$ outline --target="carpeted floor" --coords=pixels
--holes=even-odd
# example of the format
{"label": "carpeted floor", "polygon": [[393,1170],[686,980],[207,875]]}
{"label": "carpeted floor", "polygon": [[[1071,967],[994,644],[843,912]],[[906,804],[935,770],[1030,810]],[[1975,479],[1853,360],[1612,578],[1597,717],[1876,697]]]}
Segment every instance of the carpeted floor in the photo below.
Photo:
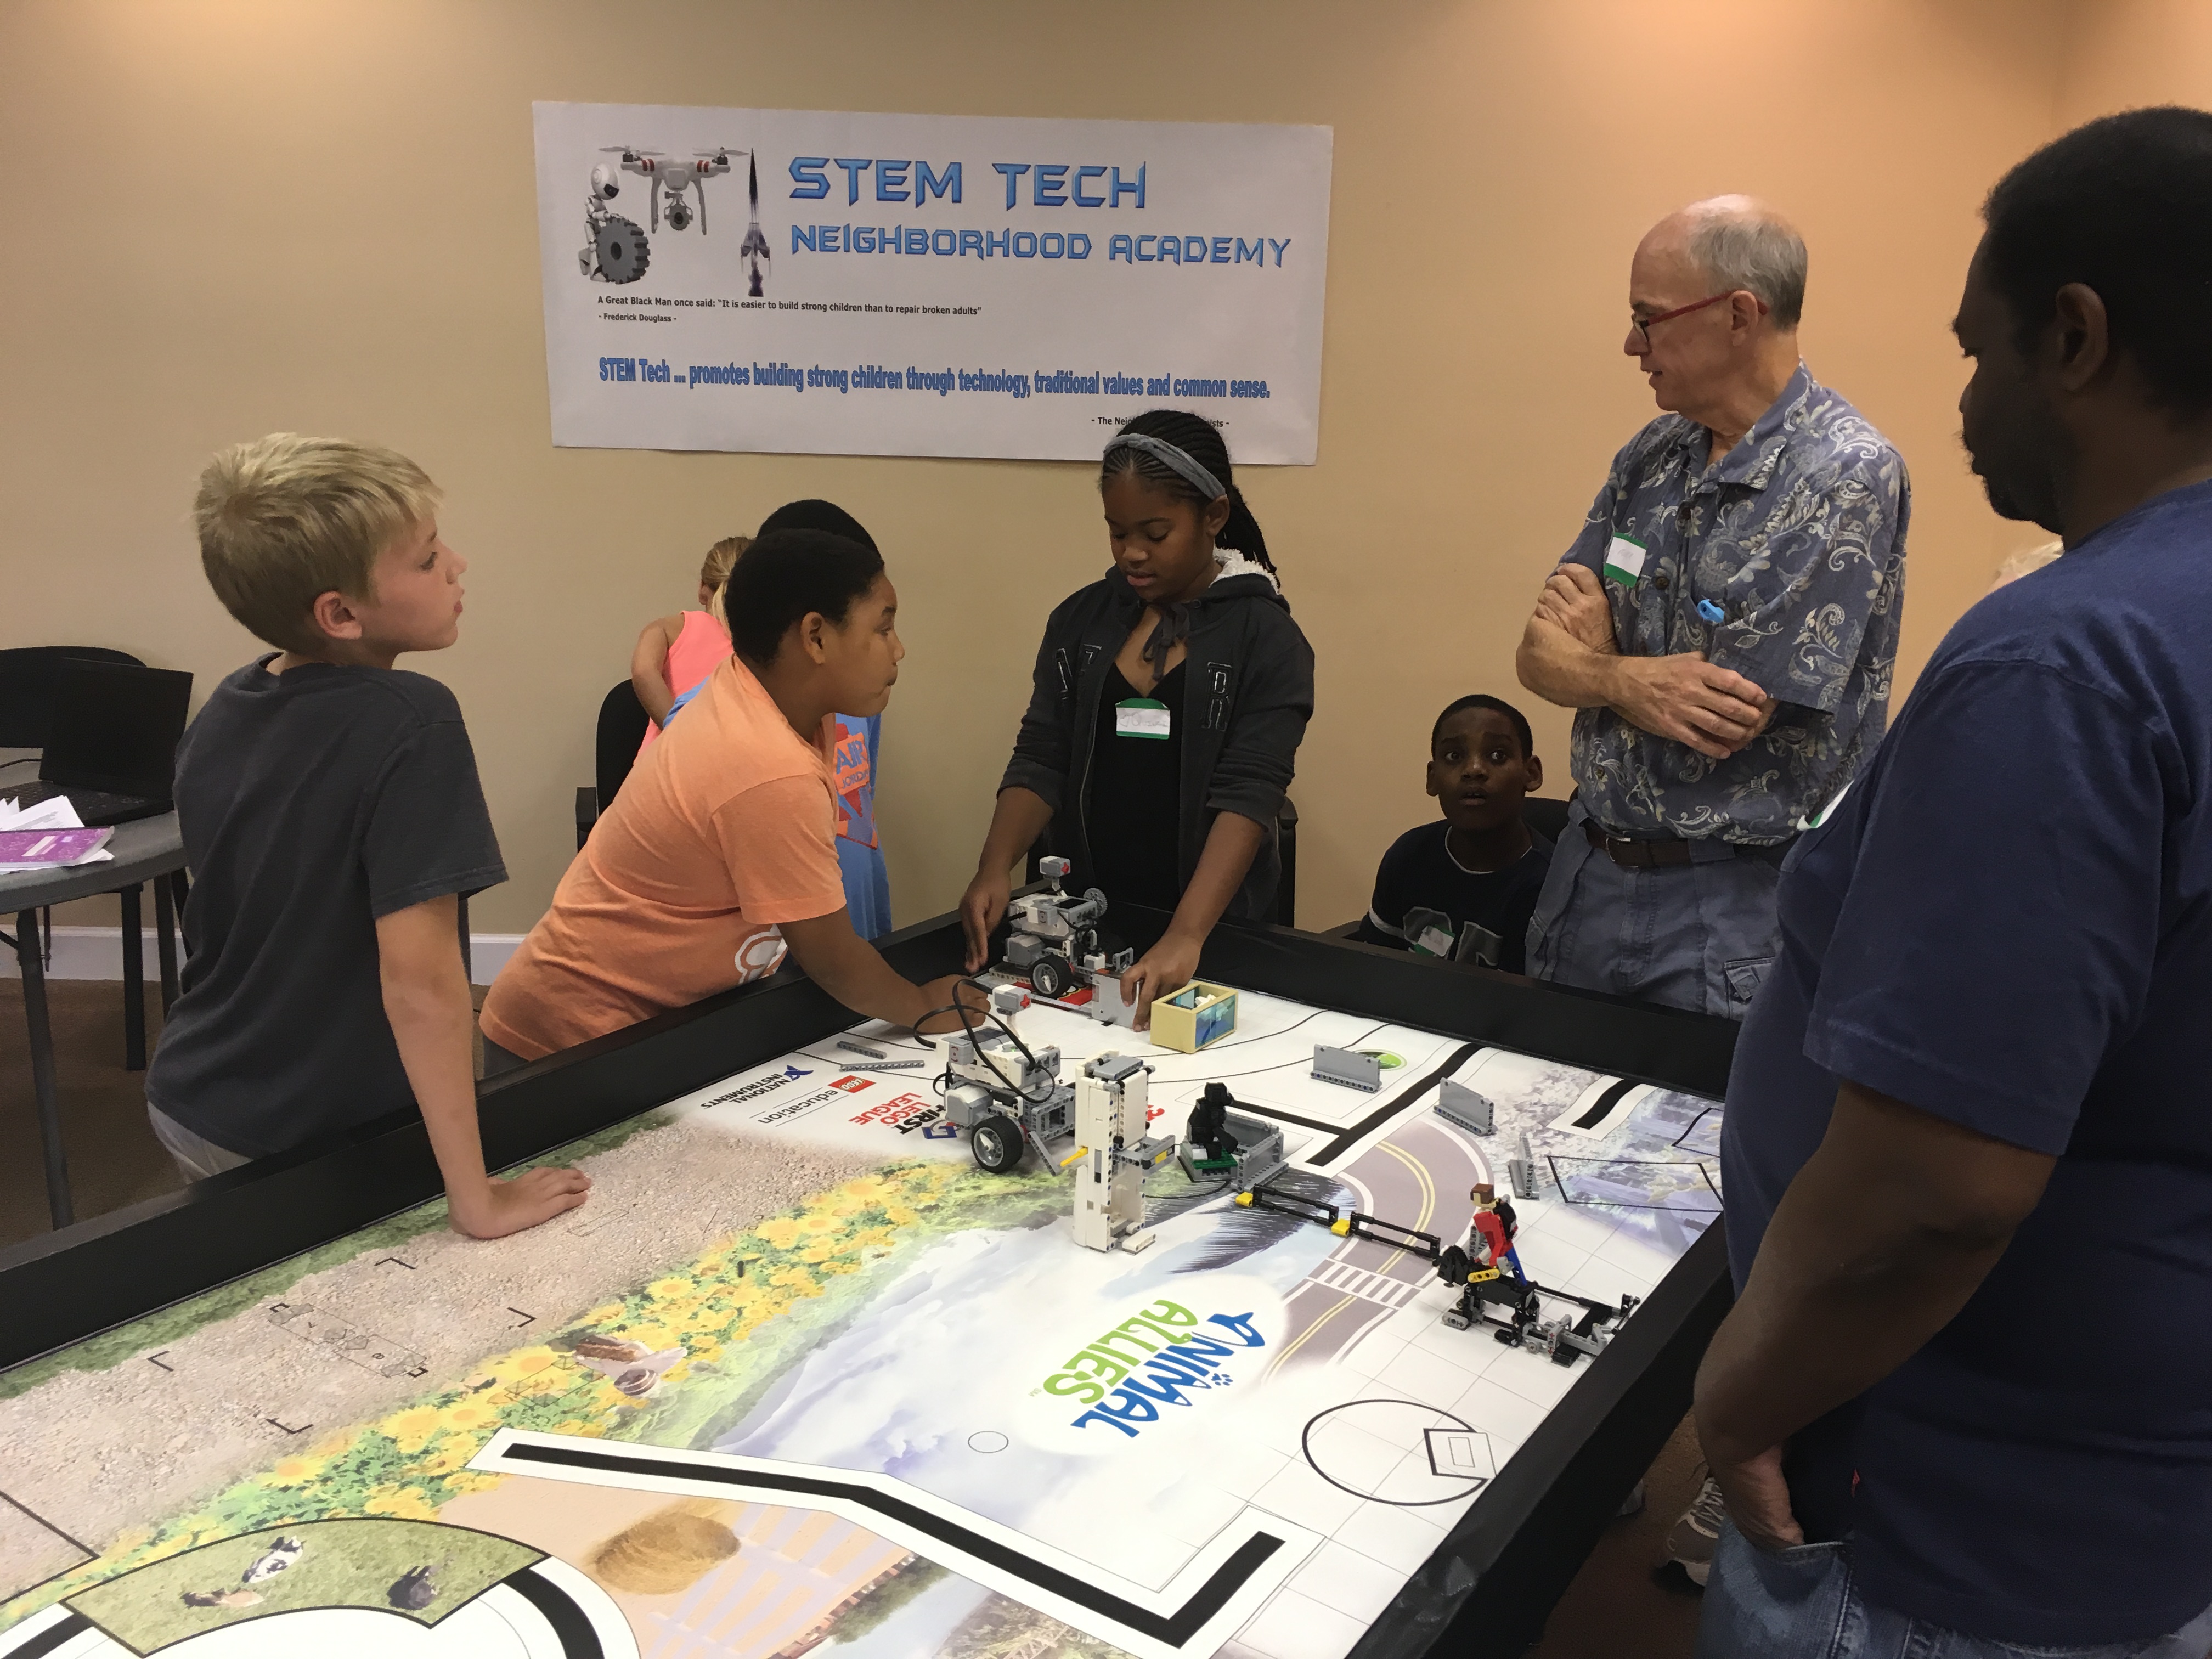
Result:
{"label": "carpeted floor", "polygon": [[1667,1533],[1698,1491],[1699,1455],[1694,1434],[1686,1418],[1644,1475],[1645,1504],[1638,1513],[1610,1523],[1547,1622],[1544,1639],[1529,1653],[1540,1659],[1684,1659],[1692,1652],[1701,1594],[1675,1566],[1657,1569]]}
{"label": "carpeted floor", "polygon": [[[122,987],[119,981],[50,981],[48,1000],[70,1186],[78,1219],[87,1218],[178,1189],[181,1184],[173,1162],[154,1137],[145,1118],[143,1073],[125,1071]],[[20,979],[0,980],[0,1244],[15,1244],[46,1231],[50,1225]],[[158,988],[149,986],[146,999],[149,1049],[161,1022]]]}
{"label": "carpeted floor", "polygon": [[[1544,1641],[1531,1652],[1543,1659],[1684,1659],[1692,1650],[1698,1595],[1674,1569],[1654,1572],[1665,1533],[1694,1492],[1695,1444],[1686,1424],[1674,1437],[1645,1477],[1647,1502],[1641,1512],[1611,1524],[1550,1620]],[[143,1114],[143,1074],[124,1070],[121,988],[117,982],[57,981],[49,987],[65,1142],[77,1214],[83,1219],[178,1188],[174,1167],[151,1133]],[[47,1230],[47,1215],[20,981],[0,981],[0,1245],[19,1243]],[[147,992],[149,1041],[161,1024],[158,991]]]}

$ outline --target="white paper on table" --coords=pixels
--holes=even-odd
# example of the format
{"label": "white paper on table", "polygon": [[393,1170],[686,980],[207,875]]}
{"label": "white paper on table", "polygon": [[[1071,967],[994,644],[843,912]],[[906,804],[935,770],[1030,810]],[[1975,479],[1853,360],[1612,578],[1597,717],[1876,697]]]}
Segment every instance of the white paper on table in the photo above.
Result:
{"label": "white paper on table", "polygon": [[[85,828],[71,801],[64,795],[57,795],[23,809],[15,799],[0,799],[0,830],[32,830]],[[0,874],[29,872],[48,872],[112,860],[113,854],[103,846],[66,865],[46,861],[32,863],[0,863]]]}
{"label": "white paper on table", "polygon": [[15,799],[0,799],[0,830],[28,830],[85,828],[71,801],[64,795],[58,794],[25,809]]}

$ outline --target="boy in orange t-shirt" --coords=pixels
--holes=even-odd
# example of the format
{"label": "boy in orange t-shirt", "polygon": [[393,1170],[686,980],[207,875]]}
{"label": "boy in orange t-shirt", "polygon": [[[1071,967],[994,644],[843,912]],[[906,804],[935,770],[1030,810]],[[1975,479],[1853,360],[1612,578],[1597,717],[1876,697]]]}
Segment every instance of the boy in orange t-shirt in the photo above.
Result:
{"label": "boy in orange t-shirt", "polygon": [[738,558],[725,591],[734,651],[641,761],[562,879],[549,909],[498,977],[482,1011],[489,1074],[579,1043],[774,972],[789,951],[809,977],[855,1012],[910,1027],[954,1000],[952,977],[917,987],[895,972],[850,927],[836,845],[837,806],[827,745],[834,710],[875,714],[886,704],[903,650],[895,630],[896,598],[876,550],[827,532],[778,530],[757,538]]}

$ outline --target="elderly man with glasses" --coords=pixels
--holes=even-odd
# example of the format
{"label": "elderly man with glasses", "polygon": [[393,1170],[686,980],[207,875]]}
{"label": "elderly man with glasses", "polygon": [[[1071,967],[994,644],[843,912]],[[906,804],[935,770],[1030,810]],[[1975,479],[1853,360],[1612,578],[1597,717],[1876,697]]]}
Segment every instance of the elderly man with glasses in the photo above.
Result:
{"label": "elderly man with glasses", "polygon": [[1625,341],[1663,411],[1618,453],[1581,533],[1548,581],[1517,652],[1519,678],[1532,692],[1577,711],[1571,753],[1577,798],[1529,929],[1529,972],[1557,981],[1741,1019],[1776,952],[1775,884],[1790,842],[1844,787],[1883,733],[1900,619],[1910,489],[1901,456],[1844,398],[1812,379],[1796,343],[1808,264],[1803,240],[1781,216],[1753,199],[1725,196],[1691,205],[1657,223],[1636,248],[1630,275],[1631,325]]}

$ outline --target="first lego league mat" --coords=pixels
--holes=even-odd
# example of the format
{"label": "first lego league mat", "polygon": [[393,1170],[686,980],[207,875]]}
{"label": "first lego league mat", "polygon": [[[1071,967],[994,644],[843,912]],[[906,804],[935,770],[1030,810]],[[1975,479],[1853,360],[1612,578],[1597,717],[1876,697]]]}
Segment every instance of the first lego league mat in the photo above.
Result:
{"label": "first lego league mat", "polygon": [[[1588,1367],[1443,1322],[1456,1297],[1420,1255],[1257,1206],[1168,1164],[1148,1178],[1152,1244],[1137,1255],[1074,1243],[1067,1176],[1034,1153],[1010,1174],[988,1174],[934,1109],[937,1057],[920,1042],[868,1025],[745,1071],[567,1150],[597,1183],[585,1209],[495,1248],[458,1240],[433,1205],[1,1377],[0,1654],[520,1654],[787,1656],[834,1644],[846,1658],[1037,1659],[1045,1653],[1340,1659]],[[1433,1035],[1244,993],[1235,1033],[1191,1055],[1048,1006],[1020,1015],[1025,1040],[1060,1048],[1064,1078],[1108,1050],[1146,1061],[1153,1132],[1174,1134],[1208,1082],[1285,1132],[1287,1190],[1456,1243],[1478,1182],[1503,1190],[1526,1139],[1536,1195],[1517,1200],[1521,1264],[1540,1285],[1607,1304],[1646,1294],[1720,1210],[1715,1103]],[[1373,1055],[1382,1081],[1372,1094],[1312,1076],[1316,1045]],[[1476,1090],[1496,1109],[1486,1136],[1435,1111],[1444,1079]]]}

